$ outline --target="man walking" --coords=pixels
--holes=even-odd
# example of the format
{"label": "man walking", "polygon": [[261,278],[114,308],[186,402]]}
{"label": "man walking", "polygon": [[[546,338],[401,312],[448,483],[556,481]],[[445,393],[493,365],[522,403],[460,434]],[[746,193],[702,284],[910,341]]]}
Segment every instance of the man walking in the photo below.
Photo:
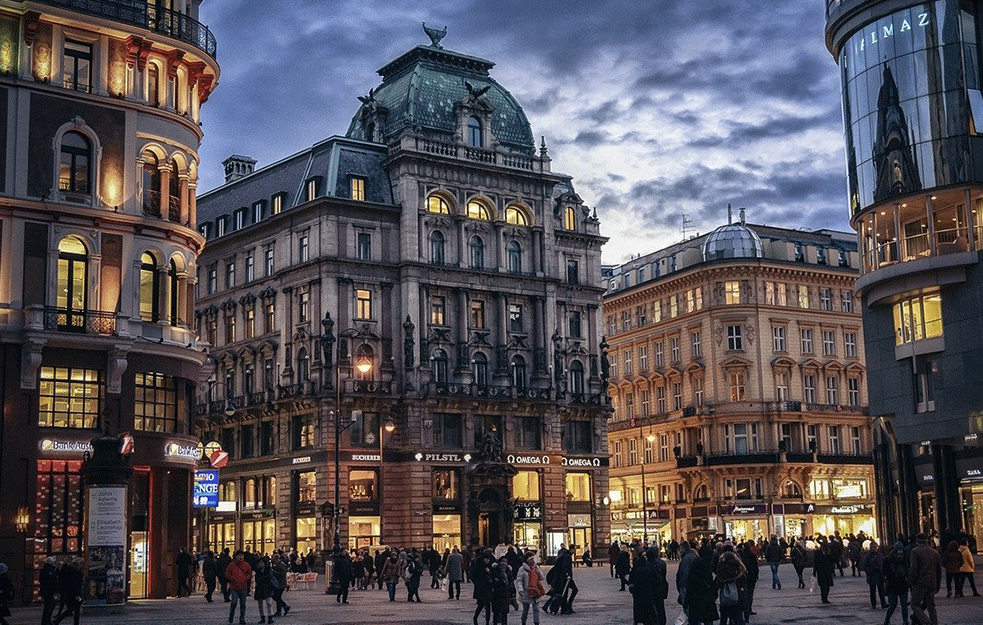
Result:
{"label": "man walking", "polygon": [[779,568],[785,557],[785,548],[780,545],[776,535],[772,535],[769,543],[765,550],[765,558],[771,568],[772,576],[772,583],[773,589],[781,589],[781,582],[778,574]]}
{"label": "man walking", "polygon": [[43,609],[41,625],[51,625],[51,620],[55,605],[55,597],[58,592],[58,568],[54,557],[49,556],[46,559],[39,576],[40,593],[43,601]]}
{"label": "man walking", "polygon": [[572,553],[561,544],[554,567],[557,571],[558,587],[562,593],[563,587],[567,587],[567,595],[563,598],[561,614],[571,614],[575,612],[573,609],[573,602],[578,592],[578,588],[572,577],[573,567]]}
{"label": "man walking", "polygon": [[687,586],[687,581],[693,561],[698,557],[695,550],[692,549],[688,541],[684,540],[679,543],[680,551],[680,558],[676,576],[676,584],[678,595],[678,604],[685,605]]}
{"label": "man walking", "polygon": [[666,563],[660,556],[660,551],[658,547],[651,547],[648,551],[648,557],[649,563],[652,573],[652,600],[654,609],[655,625],[666,625],[667,621],[665,606],[665,601],[668,596],[669,587],[667,579],[667,567]]}
{"label": "man walking", "polygon": [[177,596],[181,598],[183,589],[190,598],[192,592],[189,583],[190,575],[191,577],[192,558],[185,548],[181,547],[175,563],[177,568],[178,584]]}
{"label": "man walking", "polygon": [[206,602],[213,602],[212,596],[215,590],[216,584],[218,565],[216,560],[212,552],[209,549],[206,553],[204,561],[202,565],[202,571],[206,587],[206,591],[205,598]]}
{"label": "man walking", "polygon": [[245,562],[243,551],[237,551],[233,559],[228,566],[225,573],[230,593],[231,601],[228,619],[228,624],[232,624],[237,603],[239,606],[239,625],[245,625],[245,613],[247,594],[247,589],[252,578],[252,568]]}
{"label": "man walking", "polygon": [[911,584],[911,606],[913,618],[918,621],[919,625],[939,625],[935,603],[935,594],[939,591],[941,583],[941,560],[939,554],[928,542],[927,534],[922,533],[917,536],[917,545],[911,552],[909,570],[909,577]]}
{"label": "man walking", "polygon": [[454,547],[453,552],[447,556],[444,569],[446,577],[448,581],[448,599],[452,599],[459,600],[461,584],[463,580],[463,557],[458,548]]}
{"label": "man walking", "polygon": [[80,557],[75,557],[61,568],[58,577],[58,585],[62,600],[66,608],[52,621],[56,625],[70,615],[73,616],[74,625],[79,625],[84,589],[84,578],[82,570],[82,561]]}
{"label": "man walking", "polygon": [[232,561],[229,548],[224,548],[222,552],[217,559],[217,575],[223,597],[225,602],[230,602],[230,594],[228,582],[226,578],[226,571],[229,565]]}

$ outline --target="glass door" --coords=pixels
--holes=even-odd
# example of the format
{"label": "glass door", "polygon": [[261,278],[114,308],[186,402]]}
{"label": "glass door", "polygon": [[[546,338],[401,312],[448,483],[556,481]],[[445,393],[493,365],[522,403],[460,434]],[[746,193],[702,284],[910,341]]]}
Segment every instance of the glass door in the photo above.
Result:
{"label": "glass door", "polygon": [[149,547],[146,531],[132,531],[130,535],[130,585],[128,598],[132,599],[147,598],[148,565],[148,557]]}

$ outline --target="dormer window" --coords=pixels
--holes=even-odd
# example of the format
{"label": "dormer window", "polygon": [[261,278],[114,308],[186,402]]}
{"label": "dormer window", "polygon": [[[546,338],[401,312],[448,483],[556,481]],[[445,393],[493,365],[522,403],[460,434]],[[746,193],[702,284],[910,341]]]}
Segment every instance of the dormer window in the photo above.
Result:
{"label": "dormer window", "polygon": [[357,201],[365,201],[365,178],[354,176],[350,177],[350,185],[351,199]]}
{"label": "dormer window", "polygon": [[467,124],[467,131],[468,145],[475,147],[483,147],[483,138],[481,122],[477,117],[469,117]]}
{"label": "dormer window", "polygon": [[234,212],[234,230],[238,230],[243,228],[245,224],[245,209],[240,209]]}
{"label": "dormer window", "polygon": [[305,196],[306,201],[310,201],[318,197],[319,191],[319,179],[316,177],[307,180],[305,187]]}
{"label": "dormer window", "polygon": [[271,199],[271,205],[270,214],[273,215],[279,214],[282,210],[283,204],[284,193],[279,193],[272,196]]}
{"label": "dormer window", "polygon": [[571,231],[575,231],[577,224],[576,209],[572,206],[567,206],[564,212],[564,229]]}
{"label": "dormer window", "polygon": [[217,236],[221,237],[225,235],[226,231],[226,227],[227,217],[220,217],[216,220],[217,228]]}
{"label": "dormer window", "polygon": [[253,203],[252,208],[252,223],[258,223],[263,220],[264,206],[265,201],[258,201]]}

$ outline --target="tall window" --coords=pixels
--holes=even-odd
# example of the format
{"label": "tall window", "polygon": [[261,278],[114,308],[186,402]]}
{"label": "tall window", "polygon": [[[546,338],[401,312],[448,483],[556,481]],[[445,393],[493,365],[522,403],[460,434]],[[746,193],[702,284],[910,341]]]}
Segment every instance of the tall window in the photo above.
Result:
{"label": "tall window", "polygon": [[73,41],[65,39],[64,44],[63,71],[63,83],[65,88],[89,93],[91,86],[92,45]]}
{"label": "tall window", "polygon": [[226,265],[226,288],[229,289],[236,287],[236,267],[234,259],[233,261],[229,261]]}
{"label": "tall window", "polygon": [[358,201],[365,201],[365,179],[360,177],[350,177],[350,185],[351,199]]}
{"label": "tall window", "polygon": [[840,427],[837,425],[829,425],[829,453],[837,455],[842,453],[842,450],[840,440]]}
{"label": "tall window", "polygon": [[442,384],[448,382],[448,360],[447,353],[442,349],[436,349],[431,356],[431,373],[433,381]]}
{"label": "tall window", "polygon": [[483,147],[483,141],[481,121],[476,117],[471,116],[468,120],[467,124],[468,138],[468,145],[475,147]]}
{"label": "tall window", "polygon": [[786,371],[780,371],[775,374],[776,386],[776,401],[787,401],[789,398],[789,380],[790,374]]}
{"label": "tall window", "polygon": [[569,336],[572,338],[582,338],[582,330],[581,315],[580,311],[572,311],[569,316]]}
{"label": "tall window", "polygon": [[432,195],[427,198],[427,208],[428,212],[440,214],[449,214],[449,204],[441,197],[436,195]]}
{"label": "tall window", "polygon": [[431,233],[429,238],[430,244],[430,262],[435,265],[443,265],[445,262],[445,239],[442,232],[436,230]]}
{"label": "tall window", "polygon": [[161,212],[161,200],[160,196],[161,188],[161,180],[158,161],[155,155],[150,152],[144,152],[143,157],[142,180],[143,188],[142,203],[143,212],[148,215],[156,216],[160,216]]}
{"label": "tall window", "polygon": [[857,357],[857,332],[844,332],[845,356],[850,357]]}
{"label": "tall window", "polygon": [[359,232],[357,235],[357,258],[360,260],[371,260],[371,237],[370,233],[364,232]]}
{"label": "tall window", "polygon": [[856,456],[862,455],[861,429],[855,426],[850,428],[851,436],[851,447],[852,453]]}
{"label": "tall window", "polygon": [[78,132],[70,131],[63,134],[60,151],[59,184],[59,190],[71,193],[88,194],[91,190],[91,170],[92,148],[88,138]]}
{"label": "tall window", "polygon": [[734,402],[745,400],[745,376],[743,371],[731,371],[729,374],[730,400]]}
{"label": "tall window", "polygon": [[475,300],[470,303],[470,327],[475,328],[485,328],[485,315],[484,302],[479,300]]}
{"label": "tall window", "polygon": [[140,316],[142,321],[155,322],[159,320],[159,310],[160,274],[155,256],[148,252],[144,252],[141,256],[140,283]]}
{"label": "tall window", "polygon": [[282,210],[283,204],[283,194],[276,194],[271,197],[270,214],[275,215],[279,214]]}
{"label": "tall window", "polygon": [[848,377],[848,404],[851,406],[860,406],[860,380],[856,377]]}
{"label": "tall window", "polygon": [[264,306],[265,328],[265,332],[268,333],[273,332],[275,328],[275,310],[276,312],[275,298],[266,299]]}
{"label": "tall window", "polygon": [[245,322],[244,325],[244,338],[248,340],[254,338],[256,332],[255,315],[255,306],[248,306],[244,311]]}
{"label": "tall window", "polygon": [[693,392],[694,394],[694,403],[698,406],[702,406],[704,402],[704,379],[701,377],[695,377],[692,381]]}
{"label": "tall window", "polygon": [[104,396],[103,376],[99,370],[41,366],[39,390],[38,426],[43,427],[74,428],[92,429],[99,425],[101,404]]}
{"label": "tall window", "polygon": [[571,231],[577,231],[577,221],[576,209],[572,206],[567,206],[564,212],[564,229]]}
{"label": "tall window", "polygon": [[728,350],[743,350],[742,333],[742,327],[739,325],[727,325],[727,340]]}
{"label": "tall window", "polygon": [[135,395],[134,406],[134,426],[136,430],[173,433],[178,431],[178,406],[176,381],[173,377],[158,373],[146,373],[136,372],[134,386]]}
{"label": "tall window", "polygon": [[680,362],[679,336],[674,336],[670,338],[670,362]]}
{"label": "tall window", "polygon": [[803,376],[804,398],[807,403],[816,403],[816,376],[812,374],[807,374]]}
{"label": "tall window", "polygon": [[167,278],[168,292],[167,290],[168,322],[173,326],[178,326],[182,321],[180,317],[178,297],[179,293],[179,281],[177,268],[177,264],[173,258],[168,262]]}
{"label": "tall window", "polygon": [[476,235],[470,238],[469,247],[470,268],[480,269],[484,267],[484,243],[482,239]]}
{"label": "tall window", "polygon": [[[586,420],[567,420],[564,425],[564,449],[569,452],[586,453],[590,453],[593,451],[592,438],[592,425],[590,421]],[[567,475],[568,479],[572,475],[568,471]]]}
{"label": "tall window", "polygon": [[356,310],[355,319],[372,319],[372,302],[371,291],[367,289],[357,289],[356,294]]}
{"label": "tall window", "polygon": [[800,344],[801,352],[805,354],[808,353],[814,353],[813,338],[813,330],[810,328],[802,328],[800,331]]}
{"label": "tall window", "polygon": [[300,348],[297,352],[297,382],[304,382],[308,380],[310,373],[308,351],[304,348]]}
{"label": "tall window", "polygon": [[430,319],[431,325],[441,326],[445,325],[445,316],[446,311],[445,306],[445,298],[441,296],[431,296],[431,310]]}
{"label": "tall window", "polygon": [[682,410],[682,382],[672,382],[673,400],[673,410]]}
{"label": "tall window", "polygon": [[584,391],[584,368],[582,363],[576,359],[570,362],[568,370],[569,380],[569,391],[575,395],[583,395]]}
{"label": "tall window", "polygon": [[246,284],[255,280],[255,265],[253,253],[249,253],[245,260],[245,278]]}
{"label": "tall window", "polygon": [[740,287],[740,281],[727,281],[724,283],[725,299],[725,304],[739,304],[741,300]]}
{"label": "tall window", "polygon": [[657,410],[659,414],[667,413],[666,394],[666,389],[664,385],[660,384],[656,389],[657,401]]}
{"label": "tall window", "polygon": [[507,247],[507,264],[509,273],[516,274],[522,274],[522,252],[521,245],[516,241],[511,241]]}
{"label": "tall window", "polygon": [[773,326],[773,352],[787,352],[786,337],[786,328],[783,326]]}
{"label": "tall window", "polygon": [[797,285],[798,300],[798,304],[800,308],[810,308],[809,290],[808,285]]}
{"label": "tall window", "polygon": [[839,403],[838,394],[838,377],[834,375],[826,377],[826,403],[830,405],[834,405]]}
{"label": "tall window", "polygon": [[160,75],[158,65],[151,63],[146,67],[148,68],[147,77],[147,98],[148,104],[156,107],[160,105],[160,84],[159,86]]}
{"label": "tall window", "polygon": [[820,309],[826,311],[832,311],[832,290],[827,287],[823,287],[819,289],[820,297]]}
{"label": "tall window", "polygon": [[309,236],[306,232],[299,235],[298,239],[299,249],[299,262],[306,262],[310,260],[309,240]]}
{"label": "tall window", "polygon": [[306,322],[310,320],[310,293],[306,287],[299,291],[298,296],[298,321],[302,323]]}
{"label": "tall window", "polygon": [[822,330],[823,342],[823,352],[825,356],[835,356],[836,350],[835,331],[831,330]]}
{"label": "tall window", "polygon": [[488,382],[488,365],[487,358],[482,352],[476,352],[472,358],[472,371],[474,383],[479,386],[487,386]]}
{"label": "tall window", "polygon": [[854,308],[853,303],[853,290],[841,290],[840,294],[841,300],[841,308],[842,312],[852,313]]}
{"label": "tall window", "polygon": [[524,332],[524,325],[522,305],[520,304],[509,304],[509,331],[515,333],[520,333]]}
{"label": "tall window", "polygon": [[59,244],[57,287],[56,294],[56,306],[65,311],[64,324],[59,317],[59,325],[73,328],[84,329],[85,325],[85,311],[87,307],[87,272],[88,264],[87,251],[81,240],[71,235],[63,239]]}
{"label": "tall window", "polygon": [[579,264],[577,260],[571,259],[566,260],[566,283],[575,285],[579,284]]}
{"label": "tall window", "polygon": [[524,389],[526,385],[526,366],[525,361],[521,356],[517,355],[513,357],[511,364],[511,374],[513,387],[520,390]]}
{"label": "tall window", "polygon": [[266,248],[264,252],[264,256],[265,272],[267,277],[272,276],[274,272],[274,249],[271,245],[270,247]]}
{"label": "tall window", "polygon": [[632,363],[633,365],[633,350],[629,348],[625,350],[623,354],[624,362],[624,367],[623,374],[628,375],[632,374],[633,370]]}
{"label": "tall window", "polygon": [[433,432],[434,446],[438,448],[445,448],[458,449],[463,447],[463,436],[462,417],[460,414],[444,413],[435,413],[433,416]]}

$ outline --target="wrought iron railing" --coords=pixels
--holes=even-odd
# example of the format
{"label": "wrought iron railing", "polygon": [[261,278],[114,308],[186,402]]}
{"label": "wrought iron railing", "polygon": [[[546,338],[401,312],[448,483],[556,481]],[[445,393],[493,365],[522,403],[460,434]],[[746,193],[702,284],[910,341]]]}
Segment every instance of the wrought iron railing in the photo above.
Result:
{"label": "wrought iron railing", "polygon": [[216,39],[207,26],[180,12],[152,5],[146,2],[137,2],[130,0],[38,0],[44,4],[66,8],[89,14],[148,29],[192,45],[200,49],[213,58],[216,58]]}
{"label": "wrought iron railing", "polygon": [[44,307],[44,329],[91,334],[112,335],[116,330],[116,314],[111,312],[53,307]]}
{"label": "wrought iron railing", "polygon": [[519,388],[509,385],[487,385],[456,383],[429,382],[426,387],[426,394],[432,396],[469,397],[489,399],[508,399],[549,400],[549,389],[531,388]]}
{"label": "wrought iron railing", "polygon": [[168,205],[168,219],[173,222],[180,222],[180,198],[174,195],[170,195]]}
{"label": "wrought iron railing", "polygon": [[142,207],[144,215],[160,218],[161,214],[161,196],[159,191],[153,190],[145,189],[143,193],[143,205]]}

